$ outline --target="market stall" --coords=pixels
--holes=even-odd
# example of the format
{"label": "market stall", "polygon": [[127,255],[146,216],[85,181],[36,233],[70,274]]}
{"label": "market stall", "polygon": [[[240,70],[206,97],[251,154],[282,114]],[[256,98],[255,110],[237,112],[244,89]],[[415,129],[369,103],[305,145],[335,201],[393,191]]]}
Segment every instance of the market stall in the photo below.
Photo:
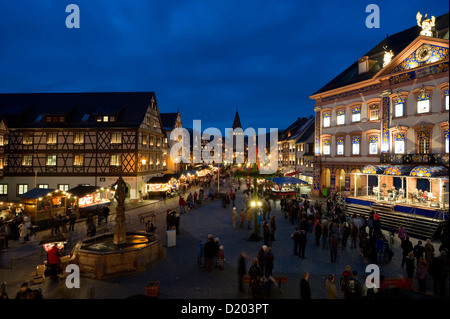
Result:
{"label": "market stall", "polygon": [[165,197],[167,192],[171,193],[179,188],[179,182],[177,179],[181,175],[176,173],[174,174],[166,174],[162,176],[155,176],[149,179],[146,184],[146,192],[148,198],[155,197]]}
{"label": "market stall", "polygon": [[294,177],[275,177],[271,179],[274,184],[273,185],[271,189],[272,193],[275,195],[296,195],[299,187],[301,186],[299,185],[307,185],[308,183],[304,181]]}
{"label": "market stall", "polygon": [[112,191],[108,188],[93,186],[87,186],[81,185],[66,191],[70,195],[69,206],[74,209],[78,216],[84,217],[92,213],[95,213],[102,210],[105,207],[110,205],[110,200]]}
{"label": "market stall", "polygon": [[31,222],[40,226],[45,226],[42,224],[48,224],[51,217],[57,214],[65,215],[67,207],[68,201],[67,201],[70,195],[66,192],[61,191],[57,189],[49,189],[35,188],[19,196],[20,198],[20,202],[24,208],[24,212],[31,217]]}

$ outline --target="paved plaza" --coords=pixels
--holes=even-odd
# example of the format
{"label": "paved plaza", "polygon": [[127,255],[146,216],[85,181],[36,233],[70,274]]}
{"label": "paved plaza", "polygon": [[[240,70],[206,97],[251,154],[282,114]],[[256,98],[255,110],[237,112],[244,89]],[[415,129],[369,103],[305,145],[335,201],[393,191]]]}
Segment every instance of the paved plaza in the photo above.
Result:
{"label": "paved plaza", "polygon": [[[232,225],[232,207],[223,208],[220,200],[206,201],[200,206],[181,216],[180,233],[176,238],[176,246],[166,247],[166,235],[165,208],[178,206],[178,198],[172,198],[165,201],[145,201],[135,204],[127,204],[127,230],[143,231],[146,226],[138,220],[138,214],[152,210],[160,212],[157,216],[156,230],[165,251],[165,258],[151,263],[144,272],[105,280],[97,280],[81,278],[80,288],[67,289],[63,280],[56,284],[48,279],[43,283],[30,286],[32,289],[41,288],[45,299],[121,299],[146,294],[145,285],[150,281],[160,281],[158,299],[249,299],[248,292],[238,292],[237,281],[237,267],[239,255],[243,250],[248,255],[247,270],[263,243],[249,240],[253,230]],[[359,272],[359,279],[363,283],[366,276],[366,265],[359,254],[359,248],[353,250],[348,244],[346,248],[339,247],[337,263],[330,263],[329,250],[320,246],[316,247],[313,234],[308,234],[308,241],[304,260],[293,255],[293,243],[290,235],[295,227],[284,216],[278,200],[272,207],[271,216],[276,216],[277,226],[275,241],[269,243],[275,257],[273,275],[278,276],[286,276],[287,282],[278,289],[272,289],[266,297],[273,299],[300,299],[299,282],[304,271],[309,271],[312,299],[326,299],[325,281],[328,274],[334,274],[337,281],[347,264]],[[0,280],[6,284],[6,293],[13,299],[22,282],[33,282],[30,273],[47,257],[38,244],[41,237],[50,233],[50,229],[39,232],[33,240],[22,245],[17,241],[10,241],[10,248],[0,253]],[[225,250],[225,261],[224,270],[214,269],[210,272],[205,272],[197,263],[197,244],[200,239],[205,242],[208,234],[218,237]],[[401,266],[400,240],[396,237],[392,246],[394,254],[393,260],[379,269],[388,278],[406,277],[406,272]],[[79,222],[71,234],[71,241],[66,249],[67,254],[79,239],[86,237],[86,227],[84,222]],[[244,196],[242,187],[237,193],[236,206],[238,213],[244,206]],[[227,182],[221,189],[229,189],[231,181]],[[431,294],[432,283],[430,278],[428,287]],[[106,226],[102,226],[98,228],[98,235]],[[417,244],[417,239],[412,238],[413,245]],[[311,198],[313,202],[323,198]],[[437,249],[439,243],[435,243]]]}

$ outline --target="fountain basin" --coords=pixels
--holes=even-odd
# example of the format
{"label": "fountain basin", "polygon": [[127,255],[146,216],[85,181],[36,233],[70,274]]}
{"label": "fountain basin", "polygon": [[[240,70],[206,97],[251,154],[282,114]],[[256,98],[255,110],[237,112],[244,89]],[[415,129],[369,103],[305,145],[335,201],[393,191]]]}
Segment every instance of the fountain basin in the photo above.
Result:
{"label": "fountain basin", "polygon": [[79,241],[72,251],[73,258],[73,262],[79,266],[81,276],[96,279],[105,279],[134,273],[144,271],[147,265],[154,261],[166,258],[160,241],[152,234],[141,232],[126,232],[126,243],[118,247],[113,243],[114,233],[103,234]]}

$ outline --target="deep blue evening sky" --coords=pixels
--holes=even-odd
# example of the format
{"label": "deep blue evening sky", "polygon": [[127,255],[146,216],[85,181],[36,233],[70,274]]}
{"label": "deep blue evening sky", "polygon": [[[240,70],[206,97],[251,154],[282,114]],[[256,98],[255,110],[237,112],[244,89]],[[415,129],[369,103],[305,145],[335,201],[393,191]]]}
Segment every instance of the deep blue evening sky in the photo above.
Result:
{"label": "deep blue evening sky", "polygon": [[[449,11],[448,2],[441,0],[364,1],[232,0],[158,0],[0,0],[0,93],[60,92],[155,91],[161,112],[176,112],[179,108],[184,127],[192,127],[192,119],[202,119],[202,129],[212,126],[223,130],[231,125],[238,107],[243,127],[287,128],[297,117],[313,115],[313,102],[309,97],[372,48],[388,34],[393,34],[416,25],[416,13],[439,16]],[[66,28],[66,6],[73,3],[80,7],[80,29]],[[366,28],[366,6],[373,3],[380,7],[380,29]]]}

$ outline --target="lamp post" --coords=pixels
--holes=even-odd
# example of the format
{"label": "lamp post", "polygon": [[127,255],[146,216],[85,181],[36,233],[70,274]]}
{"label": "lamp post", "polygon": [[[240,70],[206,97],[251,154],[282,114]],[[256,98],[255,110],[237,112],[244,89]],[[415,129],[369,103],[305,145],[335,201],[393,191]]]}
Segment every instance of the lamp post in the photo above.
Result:
{"label": "lamp post", "polygon": [[262,205],[262,201],[258,200],[257,186],[257,180],[255,176],[254,179],[254,197],[252,201],[251,200],[251,205],[253,214],[254,222],[254,231],[250,237],[250,240],[255,241],[259,241],[261,238],[259,232],[260,232],[258,226],[258,221],[257,219],[259,211]]}

